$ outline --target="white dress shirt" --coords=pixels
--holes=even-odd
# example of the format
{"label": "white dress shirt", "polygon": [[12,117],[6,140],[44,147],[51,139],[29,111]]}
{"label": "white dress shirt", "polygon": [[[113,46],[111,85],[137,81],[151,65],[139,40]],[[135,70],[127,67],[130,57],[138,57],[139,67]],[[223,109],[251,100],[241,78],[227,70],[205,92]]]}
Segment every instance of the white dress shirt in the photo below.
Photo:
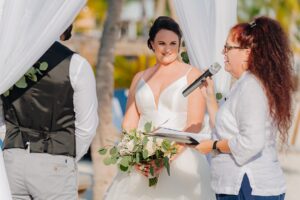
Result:
{"label": "white dress shirt", "polygon": [[213,135],[213,140],[228,139],[231,154],[222,154],[212,157],[211,163],[212,173],[212,187],[217,194],[229,194],[238,195],[244,174],[246,173],[249,179],[252,190],[252,195],[266,196],[277,195],[284,193],[286,189],[284,176],[277,157],[276,144],[276,135],[278,131],[269,113],[268,100],[260,83],[251,73],[245,72],[236,82],[232,88],[225,102],[220,107],[216,117],[216,126]]}
{"label": "white dress shirt", "polygon": [[[71,84],[74,91],[73,100],[75,115],[75,125],[76,147],[76,161],[80,160],[87,151],[90,145],[95,134],[98,123],[98,119],[97,106],[98,104],[96,92],[96,84],[94,74],[90,65],[84,58],[77,54],[74,54],[71,59],[69,72]],[[0,121],[0,131],[0,136],[4,134],[5,129],[5,125]],[[3,121],[3,117],[0,117],[0,120],[2,119]]]}

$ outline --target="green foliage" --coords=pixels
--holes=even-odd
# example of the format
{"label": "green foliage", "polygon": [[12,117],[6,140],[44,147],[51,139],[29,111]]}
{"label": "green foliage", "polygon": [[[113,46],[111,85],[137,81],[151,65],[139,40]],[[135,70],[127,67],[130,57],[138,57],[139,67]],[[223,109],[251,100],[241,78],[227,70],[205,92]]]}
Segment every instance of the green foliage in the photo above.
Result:
{"label": "green foliage", "polygon": [[147,159],[148,155],[148,152],[145,148],[142,153],[143,157],[143,159]]}
{"label": "green foliage", "polygon": [[158,181],[158,177],[152,177],[154,178],[149,178],[149,187],[156,185]]}
{"label": "green foliage", "polygon": [[101,155],[105,155],[107,153],[107,149],[106,148],[102,148],[98,150],[98,153]]}
{"label": "green foliage", "polygon": [[48,68],[48,64],[47,62],[43,62],[41,63],[37,63],[33,66],[25,73],[23,77],[22,77],[8,90],[3,94],[6,97],[10,95],[10,90],[13,90],[14,88],[14,87],[22,89],[24,89],[28,87],[28,85],[27,81],[37,82],[37,74],[42,75],[44,74],[42,72],[47,70]]}
{"label": "green foliage", "polygon": [[94,17],[95,16],[97,24],[99,25],[103,23],[107,12],[108,4],[107,0],[88,0],[87,5],[93,13]]}
{"label": "green foliage", "polygon": [[187,51],[185,51],[181,53],[181,57],[183,62],[189,64],[190,63]]}
{"label": "green foliage", "polygon": [[223,97],[222,93],[216,93],[216,98],[217,100],[221,100]]}
{"label": "green foliage", "polygon": [[138,72],[142,71],[151,66],[154,66],[155,62],[155,57],[153,56],[139,55],[141,56],[124,57],[126,56],[116,56],[115,59],[114,65],[115,67],[114,72],[115,88],[129,88],[132,80],[135,74]]}
{"label": "green foliage", "polygon": [[47,70],[48,66],[48,63],[47,62],[43,62],[41,63],[40,64],[39,68],[42,72],[43,71]]}
{"label": "green foliage", "polygon": [[144,129],[146,133],[150,133],[151,132],[152,122],[147,122],[146,124],[145,122]]}
{"label": "green foliage", "polygon": [[163,159],[163,163],[165,167],[167,170],[168,175],[170,176],[170,167],[169,158],[168,157],[164,157]]}

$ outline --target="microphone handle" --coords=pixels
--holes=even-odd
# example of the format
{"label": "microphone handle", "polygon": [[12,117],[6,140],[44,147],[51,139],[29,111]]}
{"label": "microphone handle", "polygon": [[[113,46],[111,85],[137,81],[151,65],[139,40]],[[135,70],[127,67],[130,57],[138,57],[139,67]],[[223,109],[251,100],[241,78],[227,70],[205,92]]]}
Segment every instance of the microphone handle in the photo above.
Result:
{"label": "microphone handle", "polygon": [[200,79],[200,80],[196,82],[196,81],[194,82],[187,88],[182,92],[183,96],[186,97],[198,87],[204,82],[205,82],[205,79]]}
{"label": "microphone handle", "polygon": [[198,87],[205,82],[206,77],[211,76],[212,76],[212,75],[208,69],[207,71],[198,78],[185,89],[182,93],[184,97],[186,97],[193,91]]}

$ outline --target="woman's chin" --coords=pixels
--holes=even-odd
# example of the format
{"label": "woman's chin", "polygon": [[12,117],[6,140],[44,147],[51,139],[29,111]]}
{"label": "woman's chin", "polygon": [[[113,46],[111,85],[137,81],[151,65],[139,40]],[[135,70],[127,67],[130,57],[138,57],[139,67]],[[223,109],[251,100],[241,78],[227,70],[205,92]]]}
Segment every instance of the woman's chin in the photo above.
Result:
{"label": "woman's chin", "polygon": [[167,58],[165,59],[163,59],[159,62],[163,65],[168,65],[174,62],[175,61],[177,60],[175,59],[171,58],[173,59]]}

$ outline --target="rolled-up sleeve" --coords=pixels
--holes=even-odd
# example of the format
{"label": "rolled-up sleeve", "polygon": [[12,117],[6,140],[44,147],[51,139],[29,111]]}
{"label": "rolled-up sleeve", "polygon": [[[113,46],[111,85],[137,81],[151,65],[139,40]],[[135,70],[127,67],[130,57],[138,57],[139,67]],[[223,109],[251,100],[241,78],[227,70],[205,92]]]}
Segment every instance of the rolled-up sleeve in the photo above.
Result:
{"label": "rolled-up sleeve", "polygon": [[253,80],[245,84],[240,93],[235,114],[239,132],[238,134],[229,140],[229,147],[233,156],[238,165],[243,165],[248,162],[252,158],[261,152],[265,144],[266,136],[266,123],[268,115],[268,106],[267,99],[262,88],[257,81]]}

